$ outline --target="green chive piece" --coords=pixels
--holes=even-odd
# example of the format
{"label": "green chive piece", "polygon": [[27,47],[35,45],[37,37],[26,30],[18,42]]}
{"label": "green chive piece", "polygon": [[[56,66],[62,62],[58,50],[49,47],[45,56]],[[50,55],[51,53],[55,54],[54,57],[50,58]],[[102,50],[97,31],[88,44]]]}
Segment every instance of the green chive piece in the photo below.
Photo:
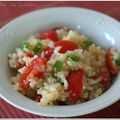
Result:
{"label": "green chive piece", "polygon": [[55,83],[61,83],[61,79],[59,79],[55,76],[51,76],[53,77],[50,77],[54,84]]}
{"label": "green chive piece", "polygon": [[25,48],[29,48],[30,46],[31,45],[27,42],[22,42],[21,47],[22,50],[24,51]]}
{"label": "green chive piece", "polygon": [[54,77],[54,83],[61,83],[61,79],[58,79],[58,78],[54,76],[53,79]]}
{"label": "green chive piece", "polygon": [[54,83],[61,83],[61,79],[57,79]]}
{"label": "green chive piece", "polygon": [[74,54],[70,54],[66,57],[69,59],[75,62],[78,62],[79,60],[79,58]]}
{"label": "green chive piece", "polygon": [[119,58],[115,60],[116,65],[120,67],[120,58]]}
{"label": "green chive piece", "polygon": [[58,79],[58,77],[54,76],[51,77],[54,79]]}
{"label": "green chive piece", "polygon": [[63,67],[63,63],[62,62],[58,60],[58,62],[57,60],[54,66],[55,70],[55,71],[59,72],[62,68]]}
{"label": "green chive piece", "polygon": [[41,42],[39,42],[35,45],[34,50],[35,54],[36,53],[40,51],[40,50],[43,46]]}
{"label": "green chive piece", "polygon": [[94,42],[90,40],[85,40],[87,41],[84,41],[85,46],[87,47],[91,46]]}

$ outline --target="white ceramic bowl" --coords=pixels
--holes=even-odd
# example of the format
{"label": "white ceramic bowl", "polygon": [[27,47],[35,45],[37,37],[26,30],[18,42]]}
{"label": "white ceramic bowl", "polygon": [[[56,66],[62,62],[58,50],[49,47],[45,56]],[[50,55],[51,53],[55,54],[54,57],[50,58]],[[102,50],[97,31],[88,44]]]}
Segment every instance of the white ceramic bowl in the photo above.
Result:
{"label": "white ceramic bowl", "polygon": [[61,106],[48,106],[44,107],[40,106],[35,102],[23,96],[14,90],[11,84],[9,79],[11,75],[11,72],[8,66],[8,61],[7,57],[8,53],[13,51],[20,43],[21,41],[25,39],[32,34],[48,29],[59,26],[66,26],[74,29],[77,30],[91,38],[97,43],[101,45],[101,46],[105,48],[110,48],[108,47],[113,46],[115,48],[120,52],[120,23],[115,20],[103,14],[94,11],[78,8],[63,7],[59,8],[53,8],[40,10],[21,16],[9,23],[1,29],[0,34],[0,93],[2,98],[14,106],[25,111],[36,114],[40,115],[56,117],[68,117],[82,115],[94,112],[104,108],[119,100],[120,96],[120,74],[117,76],[114,83],[109,90],[107,90],[104,94],[97,98],[88,102],[77,105]]}

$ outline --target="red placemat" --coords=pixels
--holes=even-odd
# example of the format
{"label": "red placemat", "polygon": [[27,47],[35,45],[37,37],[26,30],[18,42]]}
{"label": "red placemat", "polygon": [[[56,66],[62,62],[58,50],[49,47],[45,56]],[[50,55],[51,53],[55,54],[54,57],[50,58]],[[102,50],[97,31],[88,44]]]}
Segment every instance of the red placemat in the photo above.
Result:
{"label": "red placemat", "polygon": [[[55,1],[57,2],[0,2],[0,27],[2,27],[2,26],[18,16],[19,16],[28,12],[39,9],[51,7],[64,6],[82,7],[91,9],[99,11],[107,14],[117,19],[118,20],[120,20],[120,13],[119,15],[120,7],[120,2],[97,2],[99,1],[93,2],[73,2],[63,1],[59,2]],[[0,99],[0,118],[48,118],[46,117],[40,116],[31,114],[23,111],[16,108],[4,101],[5,100]],[[79,116],[76,118],[120,118],[120,101],[117,102],[109,107],[106,108],[102,110],[95,113],[89,114],[90,115]]]}

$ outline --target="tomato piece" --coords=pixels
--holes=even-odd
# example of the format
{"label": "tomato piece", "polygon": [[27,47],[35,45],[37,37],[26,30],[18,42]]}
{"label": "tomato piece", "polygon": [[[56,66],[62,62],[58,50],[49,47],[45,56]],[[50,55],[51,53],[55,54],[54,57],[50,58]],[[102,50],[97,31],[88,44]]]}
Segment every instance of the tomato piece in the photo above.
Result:
{"label": "tomato piece", "polygon": [[112,75],[116,75],[118,73],[118,69],[116,64],[114,63],[113,62],[113,53],[114,49],[112,48],[110,48],[107,52],[105,56],[105,61],[107,66],[109,70]]}
{"label": "tomato piece", "polygon": [[20,89],[21,88],[28,88],[29,86],[30,81],[27,79],[27,77],[30,73],[32,71],[32,67],[30,65],[20,77],[19,82]]}
{"label": "tomato piece", "polygon": [[25,64],[26,63],[22,64],[18,62],[18,65],[17,70],[25,66]]}
{"label": "tomato piece", "polygon": [[37,91],[36,90],[30,87],[22,90],[26,91],[25,92],[25,96],[27,96],[29,98],[34,99],[35,95],[36,97]]}
{"label": "tomato piece", "polygon": [[78,48],[77,44],[71,41],[67,41],[63,40],[65,41],[59,41],[55,43],[56,48],[57,46],[61,46],[62,47],[59,52],[62,53],[64,53],[69,50],[72,51],[76,49],[78,49]]}
{"label": "tomato piece", "polygon": [[[30,64],[29,66],[33,66],[31,67],[39,70],[39,71],[43,72],[43,70],[41,70],[44,65],[45,67],[47,62],[46,58],[41,58],[37,57],[39,58],[34,59]],[[45,70],[44,69],[44,71],[45,71]]]}
{"label": "tomato piece", "polygon": [[36,95],[34,99],[36,102],[40,102],[40,99],[43,97],[40,95]]}
{"label": "tomato piece", "polygon": [[83,70],[79,69],[79,70],[72,71],[69,73],[67,78],[68,82],[68,87],[67,92],[68,90],[69,94],[68,100],[74,102],[76,102],[80,97],[82,93],[83,89],[83,80],[84,74]]}
{"label": "tomato piece", "polygon": [[104,88],[104,90],[108,89],[110,85],[110,75],[109,71],[105,70],[107,71],[102,71],[97,75],[102,78],[102,84]]}
{"label": "tomato piece", "polygon": [[31,58],[32,57],[34,56],[30,53],[27,53],[26,56]]}
{"label": "tomato piece", "polygon": [[39,77],[39,78],[43,76],[43,72],[45,71],[46,67],[46,62],[47,62],[45,58],[41,59],[42,58],[37,58],[33,60],[26,69],[24,73],[20,76],[19,85],[21,88],[28,88],[29,87],[29,83],[30,83],[29,79],[35,77],[35,76]]}
{"label": "tomato piece", "polygon": [[35,70],[35,72],[32,71],[34,75],[34,77],[41,78],[43,77],[43,72],[42,72]]}
{"label": "tomato piece", "polygon": [[43,50],[44,52],[45,58],[49,59],[51,56],[54,50],[53,48],[47,47]]}
{"label": "tomato piece", "polygon": [[26,54],[22,56],[18,59],[18,69],[19,69],[25,66],[25,62],[23,61],[23,57],[25,57],[26,56],[31,58],[32,57],[34,56],[30,53],[29,53],[27,54]]}
{"label": "tomato piece", "polygon": [[27,77],[27,79],[30,79],[35,77],[40,78],[44,77],[43,76],[43,72],[39,71],[39,70],[34,68]]}
{"label": "tomato piece", "polygon": [[56,32],[52,30],[49,30],[49,31],[41,33],[40,35],[40,39],[49,39],[54,42],[58,41],[58,37]]}

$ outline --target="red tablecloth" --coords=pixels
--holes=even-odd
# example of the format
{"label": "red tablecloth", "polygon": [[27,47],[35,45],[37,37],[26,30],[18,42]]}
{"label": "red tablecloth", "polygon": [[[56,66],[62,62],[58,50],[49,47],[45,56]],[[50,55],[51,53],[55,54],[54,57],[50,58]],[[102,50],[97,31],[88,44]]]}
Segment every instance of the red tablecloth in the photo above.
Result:
{"label": "red tablecloth", "polygon": [[[0,2],[0,27],[2,27],[2,26],[18,16],[22,15],[23,14],[34,10],[51,7],[64,6],[82,7],[96,10],[102,12],[111,16],[119,20],[120,20],[120,13],[119,15],[120,7],[120,2],[71,2],[64,1],[60,2]],[[46,118],[46,117],[34,115],[23,111],[16,108],[12,106],[6,102],[4,100],[0,99],[0,118]],[[86,118],[106,118],[104,117],[112,118],[119,117],[120,119],[120,101],[117,102],[109,107],[102,110],[98,112],[87,115],[81,116],[76,118],[81,118],[79,117]]]}

